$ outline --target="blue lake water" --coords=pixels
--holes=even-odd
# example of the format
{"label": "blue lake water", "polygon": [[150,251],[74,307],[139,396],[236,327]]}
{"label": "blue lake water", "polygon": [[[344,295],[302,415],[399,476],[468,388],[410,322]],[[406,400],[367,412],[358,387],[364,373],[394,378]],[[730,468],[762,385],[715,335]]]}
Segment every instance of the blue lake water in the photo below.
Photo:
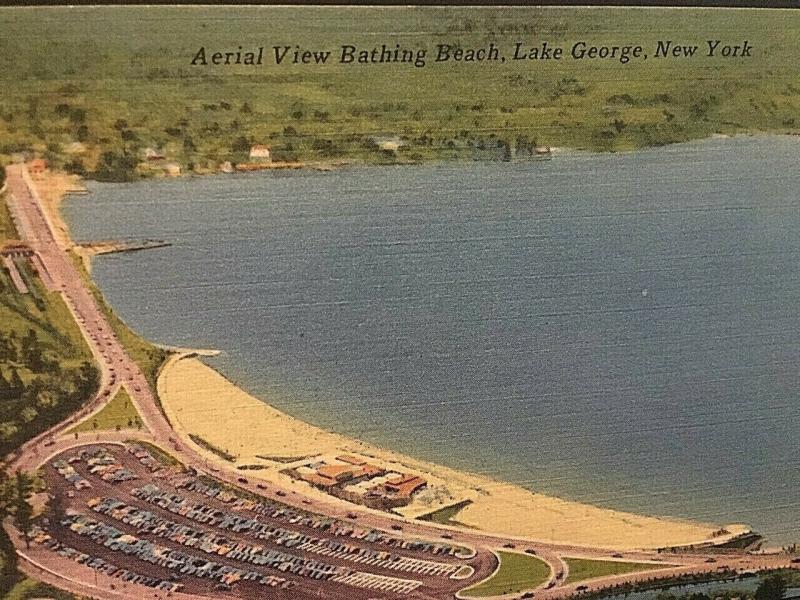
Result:
{"label": "blue lake water", "polygon": [[[665,590],[659,588],[645,591],[606,596],[610,599],[641,600],[663,600],[665,594],[677,597],[684,597],[690,594],[704,594],[712,598],[718,597],[725,593],[738,593],[740,598],[746,594],[753,594],[757,589],[763,578],[751,576],[729,580],[682,585],[669,587]],[[800,597],[800,588],[790,588],[784,592],[784,599],[794,599]]]}
{"label": "blue lake water", "polygon": [[94,277],[121,317],[146,337],[167,344],[219,348],[224,354],[210,362],[243,387],[292,414],[316,424],[438,462],[517,483],[539,491],[626,510],[720,522],[748,522],[776,543],[800,540],[799,376],[800,138],[756,137],[706,141],[619,155],[563,154],[549,161],[348,168],[331,172],[280,172],[121,184],[89,184],[92,194],[65,202],[64,213],[77,239],[166,239],[170,248],[101,257],[94,264]]}

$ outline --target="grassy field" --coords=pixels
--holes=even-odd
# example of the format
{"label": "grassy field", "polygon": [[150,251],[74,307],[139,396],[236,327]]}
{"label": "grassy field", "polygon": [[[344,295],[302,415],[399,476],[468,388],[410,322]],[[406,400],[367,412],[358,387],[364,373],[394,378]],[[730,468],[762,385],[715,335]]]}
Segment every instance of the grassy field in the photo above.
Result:
{"label": "grassy field", "polygon": [[[683,141],[719,133],[798,131],[800,49],[794,39],[800,19],[795,11],[666,9],[463,8],[211,7],[46,7],[0,10],[0,31],[15,31],[14,36],[0,36],[0,162],[21,151],[35,151],[74,172],[87,172],[100,179],[134,178],[145,147],[161,149],[168,159],[198,173],[217,168],[221,160],[244,161],[251,143],[270,144],[277,160],[384,162],[525,157],[534,144],[611,151]],[[577,42],[607,46],[641,44],[651,58],[623,63],[617,59],[511,60],[516,42],[534,48],[544,41],[568,51]],[[406,64],[338,64],[342,44],[369,50],[382,45],[429,52],[424,68]],[[496,43],[508,60],[494,63],[434,62],[437,43],[474,49]],[[244,52],[263,46],[266,58],[262,66],[191,66],[197,51],[235,51],[241,46]],[[275,64],[273,46],[332,51],[333,60],[325,65]],[[753,49],[750,58],[707,57],[707,40],[718,38],[725,44],[748,42]],[[700,46],[693,58],[654,58],[658,40]],[[381,150],[379,142],[389,138],[402,142],[398,152]]]}
{"label": "grassy field", "polygon": [[652,570],[658,568],[662,568],[666,565],[655,565],[651,563],[636,563],[630,562],[597,560],[577,558],[564,558],[570,570],[564,583],[573,583],[604,576],[621,574],[639,571]]}
{"label": "grassy field", "polygon": [[112,400],[100,411],[92,417],[72,428],[69,433],[103,430],[140,429],[143,427],[141,418],[127,392],[124,388],[120,388]]}
{"label": "grassy field", "polygon": [[498,551],[497,554],[500,560],[499,567],[491,577],[460,593],[464,597],[477,598],[524,592],[532,589],[547,581],[550,575],[550,568],[545,562],[533,556],[514,552]]}

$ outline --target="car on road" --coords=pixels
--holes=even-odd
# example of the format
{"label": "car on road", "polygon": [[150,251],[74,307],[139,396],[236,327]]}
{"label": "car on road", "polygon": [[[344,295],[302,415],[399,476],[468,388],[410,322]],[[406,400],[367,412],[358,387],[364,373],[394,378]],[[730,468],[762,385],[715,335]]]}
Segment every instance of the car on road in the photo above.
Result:
{"label": "car on road", "polygon": [[249,483],[247,479],[243,477],[240,477],[236,480],[240,483],[245,484]]}
{"label": "car on road", "polygon": [[528,548],[523,551],[526,553],[532,555],[536,555],[536,551],[532,548]]}
{"label": "car on road", "polygon": [[504,545],[503,543],[503,548],[507,548],[511,549],[515,548],[515,544],[511,543],[505,543]]}
{"label": "car on road", "polygon": [[452,539],[453,537],[452,535],[448,533],[445,533],[441,535],[441,538],[446,539]]}
{"label": "car on road", "polygon": [[623,555],[619,553],[615,553],[611,555],[614,558],[623,558]]}
{"label": "car on road", "polygon": [[397,524],[392,524],[391,527],[391,529],[397,531],[401,531],[403,527]]}
{"label": "car on road", "polygon": [[715,563],[718,561],[714,558],[710,557],[703,562],[708,563]]}
{"label": "car on road", "polygon": [[586,585],[580,585],[575,588],[577,592],[578,591],[584,591],[588,590],[588,586]]}

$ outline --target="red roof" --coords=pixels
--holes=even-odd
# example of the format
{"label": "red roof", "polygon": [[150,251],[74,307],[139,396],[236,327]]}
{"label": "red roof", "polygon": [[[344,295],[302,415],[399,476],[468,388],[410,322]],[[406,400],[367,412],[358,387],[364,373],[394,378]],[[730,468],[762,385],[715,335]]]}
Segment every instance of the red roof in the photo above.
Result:
{"label": "red roof", "polygon": [[301,475],[301,478],[309,483],[322,487],[330,487],[336,484],[336,480],[318,475],[315,473]]}
{"label": "red roof", "polygon": [[339,479],[345,476],[350,479],[353,474],[353,469],[351,466],[343,465],[326,465],[317,469],[317,474],[323,477],[333,479]]}
{"label": "red roof", "polygon": [[367,462],[364,460],[359,458],[352,455],[341,455],[336,457],[337,460],[353,465],[361,466]]}
{"label": "red roof", "polygon": [[396,478],[386,483],[384,487],[388,491],[394,493],[398,496],[408,498],[416,491],[427,484],[426,480],[420,477],[407,475],[400,478],[400,482],[394,483],[399,480]]}

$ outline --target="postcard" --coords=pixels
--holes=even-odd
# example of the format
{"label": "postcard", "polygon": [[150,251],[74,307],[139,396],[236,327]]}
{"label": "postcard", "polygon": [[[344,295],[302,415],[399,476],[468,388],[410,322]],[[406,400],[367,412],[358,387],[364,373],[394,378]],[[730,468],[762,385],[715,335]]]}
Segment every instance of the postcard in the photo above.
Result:
{"label": "postcard", "polygon": [[779,9],[599,7],[317,6],[58,6],[0,8],[0,451],[5,457],[0,487],[0,592],[10,598],[539,598],[606,597],[780,600],[798,595],[800,366],[800,168],[800,13]]}

